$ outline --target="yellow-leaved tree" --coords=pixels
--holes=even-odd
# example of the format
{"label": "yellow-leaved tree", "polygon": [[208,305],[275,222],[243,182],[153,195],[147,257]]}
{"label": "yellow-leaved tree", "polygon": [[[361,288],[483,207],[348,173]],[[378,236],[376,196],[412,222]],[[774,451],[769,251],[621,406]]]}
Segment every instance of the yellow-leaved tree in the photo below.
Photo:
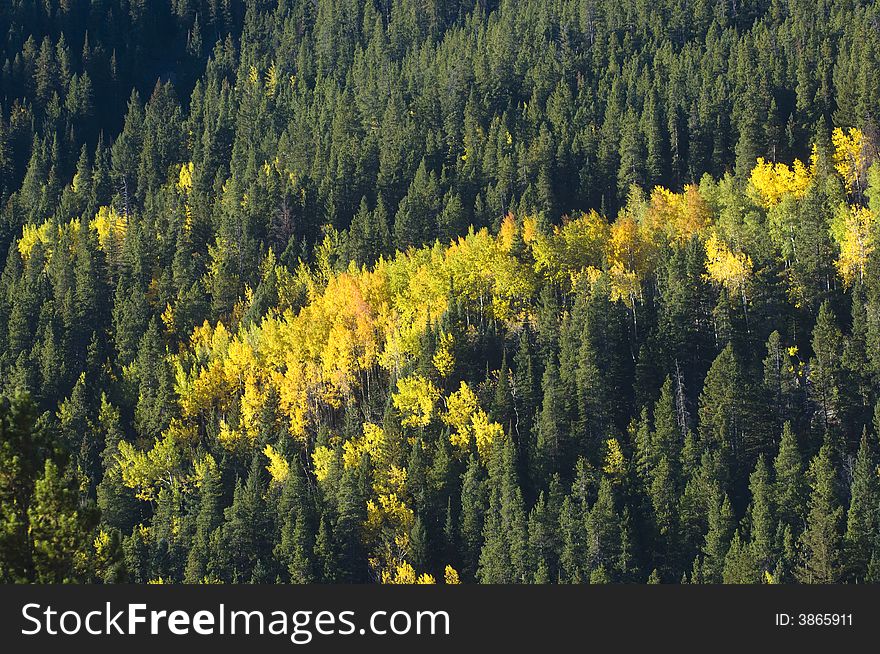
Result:
{"label": "yellow-leaved tree", "polygon": [[652,191],[648,208],[645,217],[645,224],[655,243],[660,236],[673,243],[683,244],[688,242],[695,236],[701,235],[711,222],[711,210],[696,185],[688,184],[682,193],[675,193],[665,188],[658,186]]}
{"label": "yellow-leaved tree", "polygon": [[717,234],[712,234],[706,242],[705,246],[707,257],[707,277],[713,282],[722,286],[731,292],[743,293],[750,276],[752,269],[752,260],[747,254],[739,252],[733,252],[725,242],[719,238]]}
{"label": "yellow-leaved tree", "polygon": [[840,248],[840,254],[835,264],[845,285],[850,286],[857,280],[863,280],[870,255],[875,251],[875,240],[874,236],[877,226],[876,216],[868,208],[843,204],[839,209],[832,223],[831,232]]}
{"label": "yellow-leaved tree", "polygon": [[490,420],[488,415],[479,405],[477,396],[466,382],[461,382],[459,389],[449,395],[446,399],[446,412],[441,416],[443,421],[453,429],[450,435],[450,442],[461,452],[466,452],[469,446],[471,438],[475,439],[479,455],[486,456],[492,443],[503,435],[503,428],[497,423]]}
{"label": "yellow-leaved tree", "polygon": [[440,396],[440,392],[431,381],[420,375],[416,374],[399,380],[397,384],[397,392],[392,395],[392,402],[401,414],[401,422],[404,426],[415,427],[426,427],[430,422],[434,414],[435,405]]}
{"label": "yellow-leaved tree", "polygon": [[849,128],[846,132],[840,128],[835,128],[832,132],[832,143],[834,147],[833,160],[835,168],[842,178],[848,190],[852,191],[857,198],[861,198],[864,191],[869,163],[867,141],[862,131],[855,128]]}
{"label": "yellow-leaved tree", "polygon": [[720,285],[730,293],[739,295],[742,301],[742,307],[748,323],[748,301],[746,289],[752,272],[752,261],[748,254],[741,252],[735,252],[714,233],[707,240],[705,246],[707,257],[707,278],[713,282]]}
{"label": "yellow-leaved tree", "polygon": [[783,163],[773,163],[759,157],[756,165],[752,170],[749,181],[749,193],[756,203],[768,209],[777,205],[787,196],[798,198],[803,197],[813,178],[814,166],[808,167],[797,158],[790,167]]}

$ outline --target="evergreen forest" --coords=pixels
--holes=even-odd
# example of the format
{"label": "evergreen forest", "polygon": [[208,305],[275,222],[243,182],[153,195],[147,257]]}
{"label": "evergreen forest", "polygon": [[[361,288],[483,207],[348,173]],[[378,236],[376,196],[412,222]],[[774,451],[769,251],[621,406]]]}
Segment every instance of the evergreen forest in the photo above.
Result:
{"label": "evergreen forest", "polygon": [[0,4],[0,583],[880,583],[880,3],[873,0],[6,0]]}

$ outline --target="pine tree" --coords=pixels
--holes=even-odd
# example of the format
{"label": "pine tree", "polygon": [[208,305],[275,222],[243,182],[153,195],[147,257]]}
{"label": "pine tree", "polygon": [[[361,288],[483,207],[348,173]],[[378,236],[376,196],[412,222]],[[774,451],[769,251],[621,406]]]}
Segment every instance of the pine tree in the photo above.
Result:
{"label": "pine tree", "polygon": [[611,483],[608,477],[603,477],[600,483],[597,499],[591,508],[586,520],[587,532],[589,536],[588,547],[588,555],[592,571],[603,570],[603,576],[613,581],[612,570],[617,567],[621,553],[621,521],[616,509],[614,496]]}
{"label": "pine tree", "polygon": [[850,495],[850,500],[843,543],[845,558],[846,578],[855,582],[864,581],[873,555],[877,530],[877,512],[880,505],[880,491],[871,449],[868,440],[867,433],[863,432],[860,446],[854,467]]}
{"label": "pine tree", "polygon": [[797,382],[795,368],[788,351],[782,344],[780,335],[778,331],[774,331],[769,337],[766,345],[767,349],[767,355],[763,361],[764,373],[764,389],[768,396],[770,407],[779,427],[786,421],[791,421],[795,419],[795,397],[797,390]]}
{"label": "pine tree", "polygon": [[240,477],[236,484],[232,504],[224,512],[225,521],[221,527],[220,540],[220,554],[224,572],[228,581],[235,583],[253,583],[261,581],[254,576],[265,564],[267,539],[270,532],[269,522],[262,494],[260,465],[256,456],[247,478],[243,483]]}
{"label": "pine tree", "polygon": [[784,425],[778,453],[774,461],[774,495],[777,505],[778,516],[780,523],[791,527],[796,533],[800,533],[804,523],[806,499],[808,490],[805,483],[803,462],[798,445],[797,439],[788,422]]}
{"label": "pine tree", "polygon": [[476,576],[482,542],[484,519],[486,508],[486,493],[481,468],[476,456],[472,454],[469,459],[467,468],[462,481],[459,535],[463,565],[462,572],[466,577],[471,579]]}
{"label": "pine tree", "polygon": [[751,474],[749,488],[752,500],[748,512],[750,523],[750,539],[748,543],[749,553],[757,567],[762,570],[769,571],[774,567],[775,555],[775,540],[777,528],[775,517],[775,499],[769,469],[763,455],[759,459],[754,470]]}
{"label": "pine tree", "polygon": [[827,441],[810,463],[808,475],[810,482],[811,493],[809,498],[806,528],[800,538],[801,552],[801,562],[796,572],[799,580],[803,583],[820,584],[837,582],[840,577],[842,535],[840,529],[843,513],[843,509],[840,503],[831,445]]}
{"label": "pine tree", "polygon": [[727,489],[732,481],[731,476],[735,477],[744,454],[745,442],[745,417],[743,413],[742,390],[743,380],[739,364],[733,352],[733,347],[729,344],[714,361],[707,375],[700,398],[699,421],[700,427],[699,431],[703,448],[718,453],[718,468],[711,473],[712,477],[717,479],[723,489]]}
{"label": "pine tree", "polygon": [[[61,493],[60,502],[64,504],[69,490],[65,488],[58,489],[58,468],[49,458],[55,456],[59,448],[45,422],[37,419],[37,409],[29,394],[20,392],[10,397],[0,396],[0,468],[4,471],[0,478],[0,579],[5,583],[21,583],[34,580],[29,508],[33,500],[37,480],[43,479],[42,492],[46,503],[54,501],[53,494]],[[43,519],[42,511],[35,516]],[[64,511],[70,507],[60,506]],[[58,552],[62,557],[68,554]]]}
{"label": "pine tree", "polygon": [[560,377],[555,357],[551,356],[546,365],[542,383],[543,399],[535,427],[536,433],[534,451],[532,458],[532,480],[535,488],[543,488],[551,475],[558,470],[558,466],[565,453],[565,415],[566,395]]}
{"label": "pine tree", "polygon": [[718,489],[714,488],[710,497],[708,519],[709,529],[705,538],[704,555],[702,574],[705,583],[721,583],[725,562],[734,528],[734,522],[732,509],[729,498]]}
{"label": "pine tree", "polygon": [[741,540],[739,531],[735,531],[725,558],[722,575],[722,582],[726,584],[755,584],[761,582],[761,576],[760,567],[754,556],[754,550]]}
{"label": "pine tree", "polygon": [[564,498],[559,515],[559,532],[560,544],[559,567],[559,583],[584,583],[588,578],[589,572],[587,562],[587,538],[582,505],[572,496],[568,495]]}
{"label": "pine tree", "polygon": [[222,489],[219,471],[211,458],[205,466],[205,471],[200,483],[200,494],[199,507],[195,522],[195,529],[185,568],[184,579],[185,583],[202,583],[208,576],[208,572],[212,567],[210,559],[213,553],[211,540],[222,521],[222,512],[221,508]]}
{"label": "pine tree", "polygon": [[322,516],[320,521],[315,543],[314,552],[319,571],[319,580],[324,583],[333,583],[337,581],[339,573],[339,567],[338,556],[333,538],[330,530],[329,523],[325,516]]}
{"label": "pine tree", "polygon": [[342,476],[337,502],[337,513],[333,530],[335,547],[338,558],[336,577],[339,582],[363,582],[367,573],[367,562],[360,535],[360,526],[366,521],[366,502],[357,477],[357,471],[345,471]]}
{"label": "pine tree", "polygon": [[841,366],[840,362],[843,350],[843,338],[836,323],[836,319],[828,301],[821,305],[813,334],[812,344],[814,356],[810,361],[811,378],[813,391],[813,399],[817,406],[817,418],[819,426],[824,432],[839,424],[841,407],[840,386]]}
{"label": "pine tree", "polygon": [[521,490],[517,482],[515,454],[512,442],[508,437],[494,444],[489,470],[489,501],[483,533],[483,546],[480,554],[478,578],[481,583],[524,583],[528,581],[527,560],[527,525]]}
{"label": "pine tree", "polygon": [[103,436],[104,448],[101,454],[103,475],[96,489],[97,504],[100,511],[102,524],[125,534],[130,533],[140,518],[141,504],[136,498],[133,489],[124,484],[118,458],[119,453],[118,446],[125,436],[122,427],[120,410],[111,404],[103,392],[98,417],[99,430]]}
{"label": "pine tree", "polygon": [[85,579],[88,571],[82,566],[93,540],[92,529],[97,521],[96,512],[88,506],[84,507],[80,505],[78,494],[71,478],[65,479],[62,472],[52,460],[46,460],[42,477],[35,482],[33,500],[28,508],[29,536],[33,550],[34,581],[38,583],[70,583]]}

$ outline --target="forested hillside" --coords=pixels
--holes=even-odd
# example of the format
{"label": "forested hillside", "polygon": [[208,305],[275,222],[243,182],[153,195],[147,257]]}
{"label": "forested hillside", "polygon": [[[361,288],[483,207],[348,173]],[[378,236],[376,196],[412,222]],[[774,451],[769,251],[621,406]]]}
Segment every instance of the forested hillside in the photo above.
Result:
{"label": "forested hillside", "polygon": [[1,582],[811,583],[880,581],[880,39],[880,6],[865,0],[13,0],[0,5],[0,293],[0,578]]}

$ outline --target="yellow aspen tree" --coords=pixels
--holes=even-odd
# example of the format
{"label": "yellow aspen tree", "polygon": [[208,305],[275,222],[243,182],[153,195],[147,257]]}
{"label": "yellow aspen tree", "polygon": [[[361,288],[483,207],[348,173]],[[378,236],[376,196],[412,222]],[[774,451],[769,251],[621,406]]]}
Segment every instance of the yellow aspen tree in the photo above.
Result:
{"label": "yellow aspen tree", "polygon": [[795,159],[791,167],[783,163],[772,163],[758,157],[756,166],[751,171],[749,182],[749,194],[759,205],[769,209],[777,205],[787,196],[798,198],[803,197],[813,178],[813,170],[804,165],[799,159]]}
{"label": "yellow aspen tree", "polygon": [[832,143],[834,148],[833,159],[835,168],[842,178],[847,188],[852,190],[855,195],[860,198],[864,190],[868,165],[867,142],[862,131],[853,127],[845,132],[840,128],[835,128],[832,133]]}
{"label": "yellow aspen tree", "polygon": [[435,353],[432,358],[432,363],[440,376],[445,378],[453,371],[455,364],[455,360],[453,352],[454,343],[452,334],[444,332],[440,335]]}
{"label": "yellow aspen tree", "polygon": [[283,483],[289,475],[290,469],[288,461],[269,444],[267,444],[262,453],[268,458],[270,463],[266,468],[270,474],[273,482],[279,483]]}
{"label": "yellow aspen tree", "polygon": [[404,426],[413,427],[424,427],[428,425],[433,417],[435,405],[440,396],[440,392],[431,381],[420,375],[415,375],[399,380],[397,385],[398,391],[391,396],[393,404],[401,414],[401,422]]}
{"label": "yellow aspen tree", "polygon": [[742,292],[751,274],[752,266],[751,258],[746,253],[735,253],[716,234],[712,234],[706,242],[705,246],[707,257],[707,267],[708,277],[711,281],[724,287],[732,292]]}
{"label": "yellow aspen tree", "polygon": [[713,282],[722,286],[730,293],[736,293],[740,295],[747,325],[748,325],[748,302],[746,290],[752,271],[752,260],[747,254],[740,252],[733,252],[716,234],[712,234],[706,242],[705,246],[707,257],[707,277]]}
{"label": "yellow aspen tree", "polygon": [[832,233],[840,248],[840,254],[836,262],[836,266],[843,281],[847,287],[852,285],[856,279],[863,280],[869,257],[875,250],[874,236],[876,221],[874,214],[868,209],[863,207],[842,205],[832,224]]}

